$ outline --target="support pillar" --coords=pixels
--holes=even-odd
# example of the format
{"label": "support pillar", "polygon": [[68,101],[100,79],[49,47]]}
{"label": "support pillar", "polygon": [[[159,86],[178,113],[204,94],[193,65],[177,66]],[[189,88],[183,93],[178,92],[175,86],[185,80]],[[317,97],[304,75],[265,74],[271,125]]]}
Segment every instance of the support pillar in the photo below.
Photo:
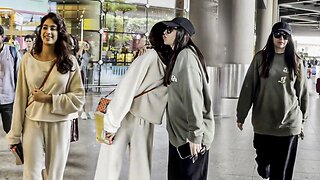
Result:
{"label": "support pillar", "polygon": [[217,66],[220,64],[217,60],[216,55],[217,57],[217,44],[218,22],[217,20],[218,16],[217,11],[218,7],[218,3],[211,0],[190,0],[190,11],[189,18],[195,27],[196,33],[192,38],[196,45],[200,48],[204,55],[208,66]]}
{"label": "support pillar", "polygon": [[220,108],[220,102],[219,79],[218,67],[220,63],[217,55],[217,51],[219,46],[217,45],[218,25],[217,20],[218,16],[217,12],[218,4],[217,0],[190,0],[190,9],[189,18],[195,27],[196,33],[192,38],[192,39],[202,52],[205,58],[207,65],[207,69],[209,76],[210,85],[214,104],[213,107],[214,114],[219,114]]}
{"label": "support pillar", "polygon": [[273,12],[274,5],[273,0],[265,0],[264,2],[264,6],[257,7],[256,29],[256,41],[255,52],[257,52],[263,48],[264,48],[265,45],[270,34],[273,23],[273,18],[274,10]]}
{"label": "support pillar", "polygon": [[236,113],[237,98],[239,96],[245,74],[254,54],[254,46],[255,38],[254,34],[255,22],[255,0],[220,0],[219,2],[218,17],[219,15],[218,22],[219,29],[218,36],[218,47],[220,46],[218,54],[220,54],[222,64],[219,68],[219,78],[220,82],[219,86],[221,98],[221,110],[219,115],[224,116],[230,116],[234,117]]}
{"label": "support pillar", "polygon": [[280,21],[279,16],[279,9],[278,0],[273,0],[273,14],[272,18],[273,22],[272,24],[274,24],[279,21]]}
{"label": "support pillar", "polygon": [[255,9],[255,0],[232,0],[232,33],[230,37],[233,37],[227,41],[231,44],[233,53],[233,58],[226,61],[230,63],[241,64],[247,64],[251,62],[254,52],[254,45],[255,37],[254,39]]}
{"label": "support pillar", "polygon": [[[224,115],[222,101],[225,99],[234,99],[238,97],[247,68],[253,57],[254,53],[254,42],[255,4],[255,0],[190,0],[190,12],[189,17],[196,29],[196,35],[192,38],[202,51],[207,61],[208,69],[213,97],[214,105],[214,115]],[[232,113],[229,108],[228,115],[233,115],[233,111]]]}

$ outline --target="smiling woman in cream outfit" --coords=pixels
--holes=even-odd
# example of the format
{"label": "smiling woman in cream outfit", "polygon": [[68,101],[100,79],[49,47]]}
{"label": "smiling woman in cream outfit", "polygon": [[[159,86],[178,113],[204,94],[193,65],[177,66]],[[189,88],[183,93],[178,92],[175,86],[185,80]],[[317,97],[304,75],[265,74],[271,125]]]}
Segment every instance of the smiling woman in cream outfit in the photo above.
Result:
{"label": "smiling woman in cream outfit", "polygon": [[[82,107],[84,103],[84,90],[80,74],[80,70],[76,58],[71,55],[71,49],[69,39],[69,35],[66,30],[66,27],[61,17],[54,13],[49,13],[42,18],[36,38],[33,55],[28,52],[24,55],[19,69],[16,95],[13,112],[12,126],[7,138],[11,148],[22,141],[24,156],[23,180],[42,180],[41,171],[43,167],[43,158],[45,158],[45,165],[48,180],[62,180],[70,145],[70,132],[71,120],[78,117],[77,113]],[[53,68],[48,78],[43,87],[38,89],[52,66]]]}

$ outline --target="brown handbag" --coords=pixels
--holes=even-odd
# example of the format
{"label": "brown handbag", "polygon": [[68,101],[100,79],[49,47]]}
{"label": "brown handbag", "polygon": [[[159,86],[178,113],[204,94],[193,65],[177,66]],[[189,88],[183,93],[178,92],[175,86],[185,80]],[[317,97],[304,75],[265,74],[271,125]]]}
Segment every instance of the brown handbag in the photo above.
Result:
{"label": "brown handbag", "polygon": [[106,109],[111,100],[112,99],[110,99],[107,97],[115,91],[115,90],[114,88],[111,92],[104,97],[100,98],[99,102],[97,106],[96,111],[98,111],[102,113],[106,113]]}

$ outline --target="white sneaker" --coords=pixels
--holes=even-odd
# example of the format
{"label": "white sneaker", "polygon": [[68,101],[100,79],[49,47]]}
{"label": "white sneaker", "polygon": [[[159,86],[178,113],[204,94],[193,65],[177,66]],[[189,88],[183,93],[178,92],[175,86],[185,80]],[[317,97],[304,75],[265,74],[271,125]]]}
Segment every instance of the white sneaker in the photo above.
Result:
{"label": "white sneaker", "polygon": [[85,112],[82,112],[81,117],[82,120],[86,120],[87,118],[87,116]]}
{"label": "white sneaker", "polygon": [[93,119],[90,114],[89,111],[87,114],[86,112],[87,118],[88,119]]}

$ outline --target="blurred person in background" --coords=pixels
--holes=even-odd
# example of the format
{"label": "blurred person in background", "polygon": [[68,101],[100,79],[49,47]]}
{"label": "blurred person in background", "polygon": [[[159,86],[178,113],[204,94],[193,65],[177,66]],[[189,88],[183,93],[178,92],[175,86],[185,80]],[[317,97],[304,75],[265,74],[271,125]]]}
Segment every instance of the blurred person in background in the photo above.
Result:
{"label": "blurred person in background", "polygon": [[32,35],[27,35],[24,37],[24,41],[25,45],[24,43],[25,48],[20,51],[21,55],[21,56],[25,54],[27,52],[31,53],[31,51],[33,47],[34,39]]}
{"label": "blurred person in background", "polygon": [[4,29],[0,24],[0,80],[1,78],[0,85],[0,112],[2,121],[3,129],[6,133],[8,133],[11,127],[12,114],[13,108],[13,103],[15,98],[15,94],[17,77],[18,68],[20,64],[20,55],[15,47],[9,45],[4,43],[5,37],[5,33]]}

